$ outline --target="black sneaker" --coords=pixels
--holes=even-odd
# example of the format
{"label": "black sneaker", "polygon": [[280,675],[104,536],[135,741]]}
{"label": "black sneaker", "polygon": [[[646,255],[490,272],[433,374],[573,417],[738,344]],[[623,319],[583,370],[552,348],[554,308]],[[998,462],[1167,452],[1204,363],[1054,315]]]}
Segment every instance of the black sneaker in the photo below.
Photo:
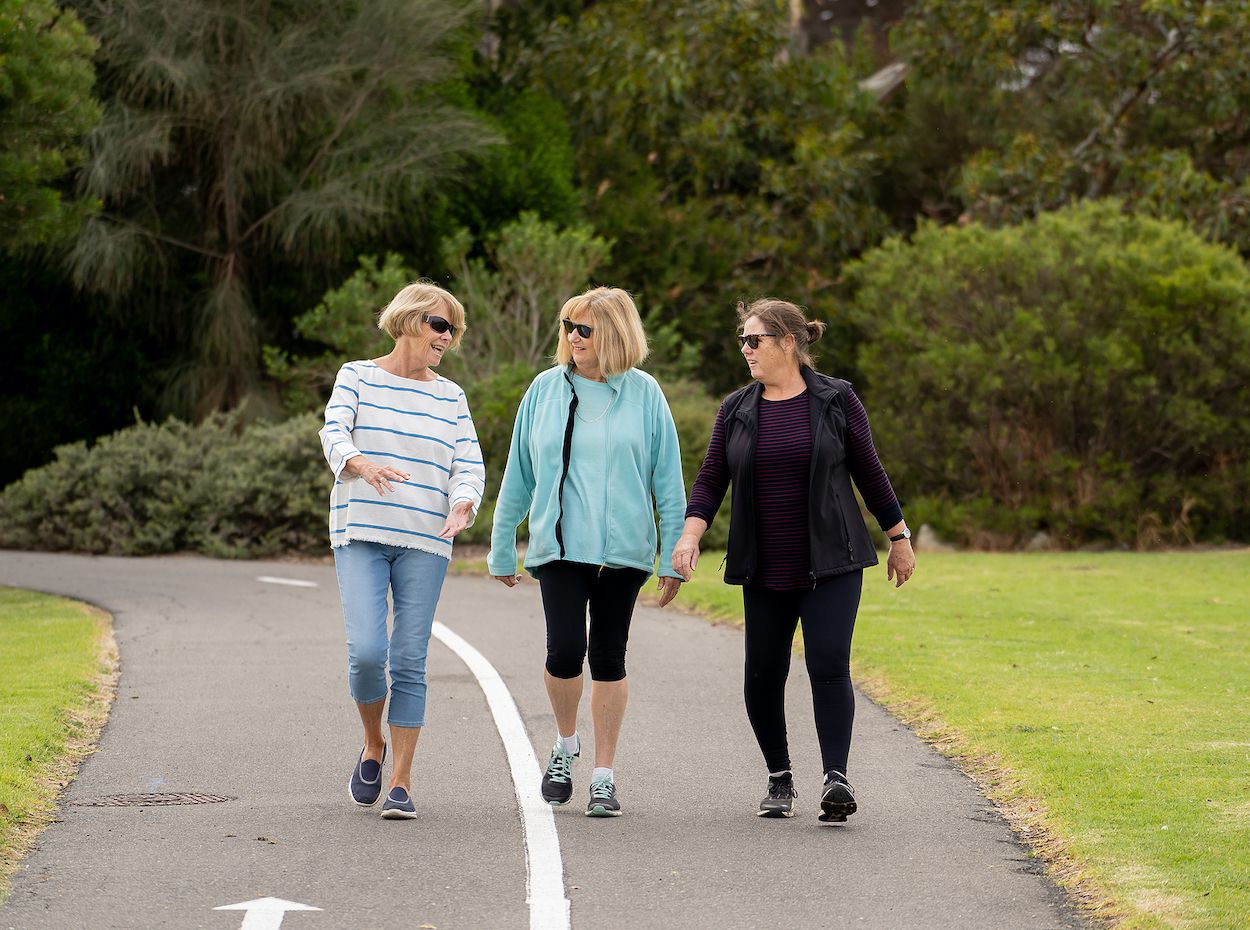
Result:
{"label": "black sneaker", "polygon": [[541,783],[541,795],[544,801],[553,805],[564,805],[571,799],[573,789],[571,773],[575,761],[581,753],[567,753],[561,742],[557,741],[554,747],[547,767]]}
{"label": "black sneaker", "polygon": [[603,777],[592,781],[590,788],[590,798],[586,812],[586,816],[597,817],[613,817],[621,815],[621,807],[617,798],[613,780],[609,777]]}
{"label": "black sneaker", "polygon": [[792,806],[793,799],[797,798],[797,792],[794,787],[792,773],[788,771],[778,776],[769,776],[768,783],[767,796],[760,802],[758,816],[770,818],[790,817],[793,815]]}
{"label": "black sneaker", "polygon": [[822,823],[846,822],[847,817],[857,811],[857,805],[852,787],[842,775],[836,771],[829,773],[826,777],[821,800],[821,814],[817,817]]}

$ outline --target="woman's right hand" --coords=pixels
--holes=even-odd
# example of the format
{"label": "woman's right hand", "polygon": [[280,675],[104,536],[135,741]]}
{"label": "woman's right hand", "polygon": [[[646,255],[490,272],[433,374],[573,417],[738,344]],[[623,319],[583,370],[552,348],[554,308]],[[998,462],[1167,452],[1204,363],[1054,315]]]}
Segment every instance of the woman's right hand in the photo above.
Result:
{"label": "woman's right hand", "polygon": [[496,576],[492,576],[497,580],[510,588],[516,586],[519,581],[519,576],[512,574],[514,575]]}
{"label": "woman's right hand", "polygon": [[684,580],[689,581],[693,571],[697,566],[700,550],[698,536],[688,533],[683,533],[675,544],[672,561],[672,567]]}
{"label": "woman's right hand", "polygon": [[392,481],[404,482],[410,478],[409,474],[387,466],[379,465],[366,459],[361,455],[348,460],[343,467],[343,472],[348,472],[350,477],[358,477],[364,480],[382,496],[387,492],[394,492]]}

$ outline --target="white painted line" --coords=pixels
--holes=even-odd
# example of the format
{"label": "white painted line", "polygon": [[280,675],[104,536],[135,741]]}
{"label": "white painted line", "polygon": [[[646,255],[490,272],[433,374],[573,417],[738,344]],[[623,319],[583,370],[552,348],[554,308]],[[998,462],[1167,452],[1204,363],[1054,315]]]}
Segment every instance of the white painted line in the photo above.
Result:
{"label": "white painted line", "polygon": [[523,826],[527,857],[527,898],[530,908],[530,930],[567,930],[570,926],[570,903],[565,894],[562,862],[552,809],[540,796],[539,785],[542,773],[513,698],[502,678],[486,658],[462,638],[440,622],[433,623],[433,635],[455,652],[475,675],[486,697],[506,751]]}
{"label": "white painted line", "polygon": [[270,576],[258,576],[256,580],[261,582],[282,585],[297,587],[307,587],[314,588],[319,586],[318,583],[299,579]]}
{"label": "white painted line", "polygon": [[240,930],[279,930],[286,911],[318,911],[322,909],[312,906],[271,897],[266,897],[245,902],[212,908],[216,910],[241,910],[246,911]]}

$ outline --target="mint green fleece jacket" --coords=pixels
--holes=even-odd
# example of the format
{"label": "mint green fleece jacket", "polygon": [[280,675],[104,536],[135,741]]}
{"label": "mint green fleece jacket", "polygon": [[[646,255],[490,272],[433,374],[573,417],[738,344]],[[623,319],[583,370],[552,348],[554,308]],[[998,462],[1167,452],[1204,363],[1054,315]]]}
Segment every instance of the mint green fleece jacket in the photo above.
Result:
{"label": "mint green fleece jacket", "polygon": [[[660,576],[679,577],[671,565],[673,549],[683,527],[686,502],[676,428],[664,394],[653,377],[639,369],[608,378],[614,397],[606,415],[606,475],[581,474],[577,455],[571,457],[569,482],[604,484],[606,506],[583,517],[596,525],[579,527],[576,534],[569,534],[567,514],[564,522],[565,560],[653,571],[658,541],[654,512],[660,515]],[[529,543],[524,565],[528,571],[561,558],[554,530],[560,513],[559,489],[562,467],[562,448],[572,389],[562,365],[539,374],[529,387],[518,409],[507,463],[495,507],[488,567],[492,575],[508,575],[516,572],[516,529],[528,514]],[[571,535],[582,542],[578,548],[568,548]]]}

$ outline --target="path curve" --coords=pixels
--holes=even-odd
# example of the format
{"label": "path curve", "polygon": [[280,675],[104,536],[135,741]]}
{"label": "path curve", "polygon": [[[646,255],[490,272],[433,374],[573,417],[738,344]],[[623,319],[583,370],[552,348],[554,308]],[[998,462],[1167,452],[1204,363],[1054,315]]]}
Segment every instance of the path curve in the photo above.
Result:
{"label": "path curve", "polygon": [[[430,708],[415,767],[416,822],[388,822],[346,803],[344,784],[358,748],[358,725],[347,694],[343,635],[332,566],[175,557],[140,560],[0,552],[0,583],[84,599],[113,612],[122,665],[117,701],[99,747],[67,791],[61,821],[48,829],[16,876],[10,900],[0,911],[0,930],[83,928],[238,928],[241,915],[212,908],[270,896],[322,909],[285,915],[285,930],[358,927],[523,928],[529,926],[524,839],[507,756],[478,680],[441,642],[430,647]],[[639,608],[630,639],[631,702],[616,765],[625,817],[598,820],[581,814],[590,769],[584,761],[575,772],[575,802],[554,812],[573,930],[636,928],[878,928],[882,930],[1068,930],[1085,926],[968,779],[877,706],[859,698],[851,774],[863,806],[845,827],[816,823],[820,766],[804,669],[795,662],[788,704],[799,800],[793,820],[761,820],[752,814],[765,785],[741,701],[741,633],[673,611]],[[536,585],[507,589],[490,579],[448,577],[438,619],[484,655],[510,690],[537,758],[545,760],[555,727],[541,680],[543,623]],[[155,808],[99,808],[75,803],[103,796],[154,791],[211,793],[237,798],[226,803]],[[261,575],[312,582],[315,588],[259,582]]]}

